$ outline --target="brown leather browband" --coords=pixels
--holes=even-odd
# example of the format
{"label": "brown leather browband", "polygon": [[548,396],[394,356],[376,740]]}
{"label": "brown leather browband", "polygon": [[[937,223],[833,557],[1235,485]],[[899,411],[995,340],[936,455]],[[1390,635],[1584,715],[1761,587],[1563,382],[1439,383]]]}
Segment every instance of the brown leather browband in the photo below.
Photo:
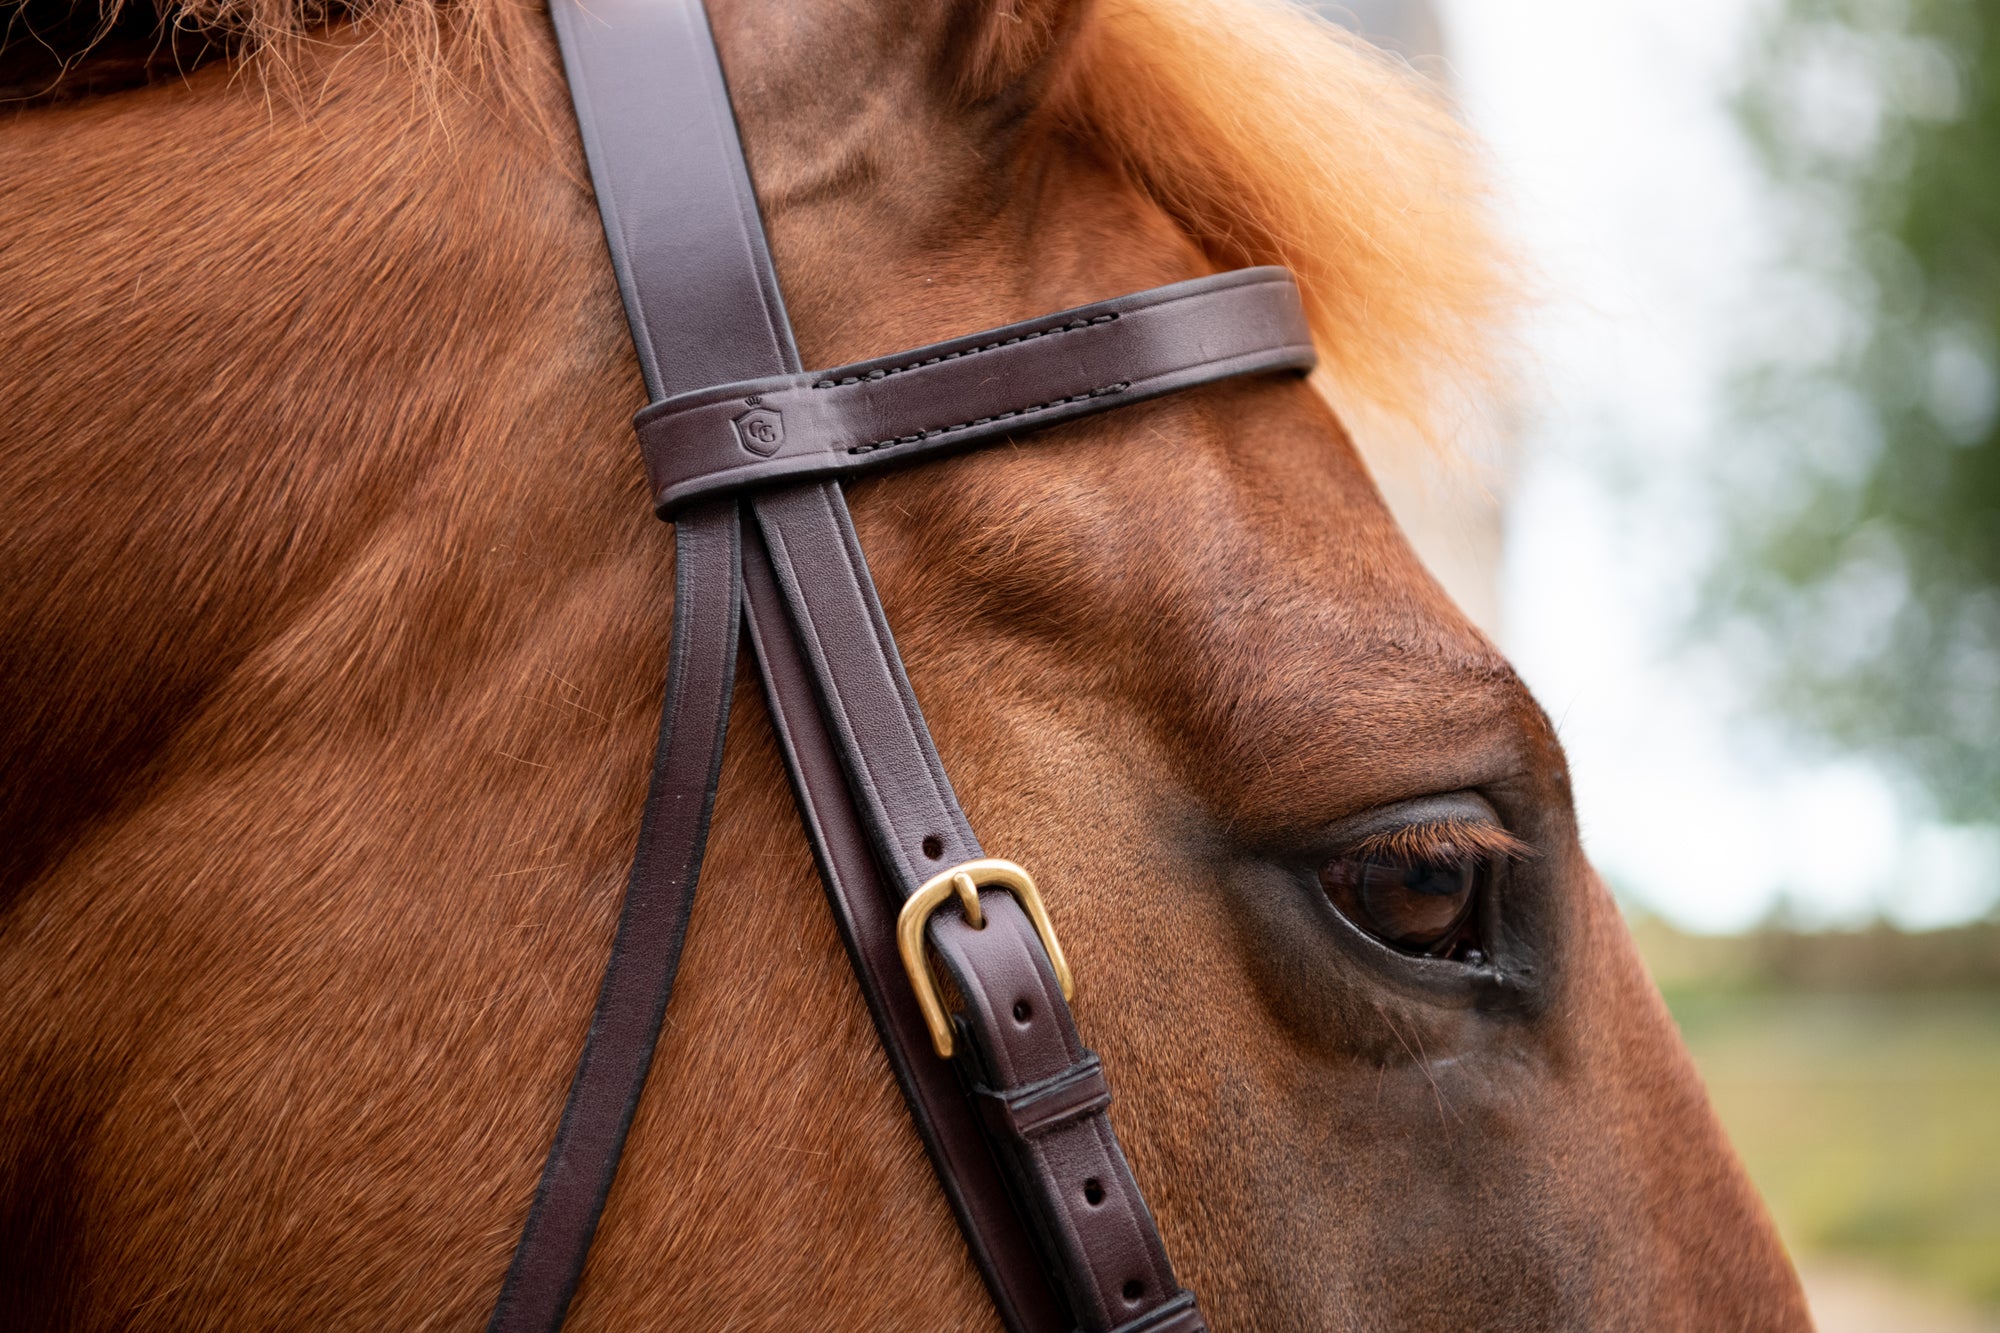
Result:
{"label": "brown leather browband", "polygon": [[[1206,1327],[1192,1294],[1182,1289],[1111,1126],[1103,1068],[1078,1035],[1030,877],[986,858],[952,791],[902,667],[837,482],[841,476],[957,450],[1231,375],[1310,369],[1314,355],[1295,284],[1278,268],[1218,274],[814,375],[800,367],[701,0],[550,0],[600,209],[651,404],[636,419],[658,511],[674,521],[676,576],[667,696],[642,826],[613,950],[555,1137],[489,1326],[491,1333],[552,1333],[565,1319],[642,1090],[672,986],[713,807],[741,627],[747,627],[804,826],[878,1033],[943,1188],[1005,1324],[1016,1333],[1193,1333]],[[936,987],[921,955],[912,971],[898,947],[898,916],[909,906],[909,948],[941,964],[961,1002],[946,1028],[928,1028],[915,986]]]}
{"label": "brown leather browband", "polygon": [[1311,368],[1315,356],[1295,283],[1283,268],[1250,268],[1179,283],[829,371],[743,381],[675,396],[639,411],[635,421],[658,512],[664,517],[691,502],[773,484],[851,474],[965,448],[1222,378],[1251,373]]}

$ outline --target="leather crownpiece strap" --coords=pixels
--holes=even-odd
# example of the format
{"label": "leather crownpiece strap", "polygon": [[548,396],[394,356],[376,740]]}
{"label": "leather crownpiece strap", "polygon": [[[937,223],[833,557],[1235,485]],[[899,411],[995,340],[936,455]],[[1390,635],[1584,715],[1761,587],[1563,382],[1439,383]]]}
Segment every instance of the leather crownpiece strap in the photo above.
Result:
{"label": "leather crownpiece strap", "polygon": [[700,0],[551,1],[614,266],[652,405],[637,420],[658,508],[674,515],[677,567],[667,709],[627,897],[591,1025],[547,1163],[490,1324],[494,1333],[558,1329],[581,1277],[672,988],[712,805],[735,662],[738,615],[746,621],[804,825],[875,1024],[939,1178],[1004,1322],[1017,1333],[1191,1333],[1204,1327],[1192,1295],[1182,1290],[1105,1112],[1111,1095],[1098,1059],[1082,1045],[1056,974],[1029,915],[1003,891],[984,894],[979,928],[951,905],[930,915],[924,937],[960,993],[955,1066],[937,1059],[896,945],[897,909],[937,872],[984,858],[941,765],[896,649],[835,477],[1006,436],[1231,375],[1310,368],[1312,349],[1290,275],[1268,268],[1216,275],[812,376],[801,372]]}
{"label": "leather crownpiece strap", "polygon": [[1252,268],[1196,279],[830,371],[739,382],[677,396],[643,409],[635,419],[658,511],[664,516],[696,500],[791,480],[847,475],[967,447],[1242,373],[1310,369],[1315,355],[1296,284],[1283,268]]}

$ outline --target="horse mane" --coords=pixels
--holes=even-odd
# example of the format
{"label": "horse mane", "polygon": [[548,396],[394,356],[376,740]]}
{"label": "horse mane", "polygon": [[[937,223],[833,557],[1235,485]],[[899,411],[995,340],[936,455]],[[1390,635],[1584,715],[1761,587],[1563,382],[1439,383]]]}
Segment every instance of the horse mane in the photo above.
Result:
{"label": "horse mane", "polygon": [[1504,329],[1520,298],[1518,270],[1490,224],[1480,153],[1435,86],[1405,64],[1287,0],[1098,0],[1057,97],[1060,112],[1113,156],[1221,265],[1282,264],[1299,278],[1322,359],[1320,385],[1354,430],[1450,446],[1469,408],[1505,388]]}
{"label": "horse mane", "polygon": [[[1298,275],[1323,362],[1316,382],[1373,457],[1410,435],[1448,449],[1474,406],[1503,390],[1502,331],[1519,298],[1516,270],[1489,223],[1484,172],[1475,144],[1436,87],[1408,66],[1288,0],[1094,0],[1051,92],[1049,110],[1061,125],[1104,152],[1164,208],[1220,266],[1279,263]],[[152,0],[169,31],[229,46],[266,82],[286,83],[295,52],[337,22],[351,23],[404,57],[420,87],[471,76],[509,99],[538,11],[520,0]],[[100,37],[124,10],[147,7],[150,0],[103,0]]]}

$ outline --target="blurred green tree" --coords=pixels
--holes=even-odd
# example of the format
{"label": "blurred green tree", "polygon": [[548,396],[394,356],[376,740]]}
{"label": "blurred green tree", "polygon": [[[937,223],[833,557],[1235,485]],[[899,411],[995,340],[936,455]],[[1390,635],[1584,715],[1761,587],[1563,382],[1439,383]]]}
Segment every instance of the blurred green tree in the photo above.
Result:
{"label": "blurred green tree", "polygon": [[1746,650],[1779,710],[1840,745],[1881,756],[1918,781],[1946,819],[2000,825],[2000,0],[1782,0],[1739,95],[1738,110],[1777,187],[1783,277],[1745,324],[1748,369],[1737,389],[1741,443],[1720,461],[1727,520],[1707,605],[1722,639]]}

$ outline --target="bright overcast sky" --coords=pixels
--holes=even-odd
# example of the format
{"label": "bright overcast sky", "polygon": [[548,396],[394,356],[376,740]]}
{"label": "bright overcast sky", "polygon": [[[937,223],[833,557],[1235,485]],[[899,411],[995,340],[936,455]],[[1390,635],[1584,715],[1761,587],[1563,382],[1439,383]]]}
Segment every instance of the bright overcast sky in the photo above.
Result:
{"label": "bright overcast sky", "polygon": [[1766,6],[1756,0],[1441,0],[1453,74],[1469,117],[1493,147],[1520,231],[1543,272],[1553,300],[1531,335],[1542,385],[1510,501],[1502,596],[1504,644],[1560,727],[1574,768],[1587,849],[1620,892],[1691,927],[1726,930],[1754,923],[1787,896],[1811,922],[1852,923],[1880,909],[1909,925],[1941,924],[1985,911],[2000,888],[2000,856],[1989,838],[1927,825],[1908,811],[1885,776],[1859,761],[1809,756],[1744,723],[1724,667],[1681,650],[1679,629],[1709,535],[1701,519],[1700,458],[1722,438],[1720,411],[1733,325],[1755,301],[1774,241],[1759,173],[1723,101],[1743,43]]}

